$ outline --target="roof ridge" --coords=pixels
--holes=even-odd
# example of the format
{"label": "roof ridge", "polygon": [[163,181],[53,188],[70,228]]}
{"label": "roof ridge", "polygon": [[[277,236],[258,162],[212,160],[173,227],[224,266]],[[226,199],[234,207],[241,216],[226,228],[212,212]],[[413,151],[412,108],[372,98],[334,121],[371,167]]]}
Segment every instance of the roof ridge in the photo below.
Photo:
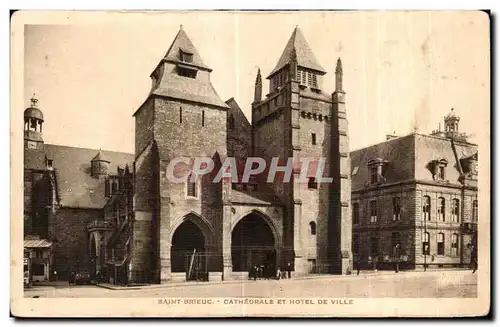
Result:
{"label": "roof ridge", "polygon": [[45,142],[45,146],[52,147],[60,147],[76,149],[83,150],[102,151],[109,153],[114,153],[130,155],[134,155],[133,153],[129,152],[118,151],[112,150],[105,150],[94,148],[83,147],[67,145],[60,144],[46,143]]}

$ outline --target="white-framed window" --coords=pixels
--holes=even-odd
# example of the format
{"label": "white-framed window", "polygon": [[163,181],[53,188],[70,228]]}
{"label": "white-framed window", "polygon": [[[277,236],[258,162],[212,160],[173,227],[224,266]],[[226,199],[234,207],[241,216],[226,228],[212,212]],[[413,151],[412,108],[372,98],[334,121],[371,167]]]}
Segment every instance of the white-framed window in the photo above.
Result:
{"label": "white-framed window", "polygon": [[430,220],[431,204],[431,200],[429,196],[424,196],[423,199],[423,205],[422,209],[423,219],[428,221]]}
{"label": "white-framed window", "polygon": [[438,221],[440,221],[444,222],[445,220],[445,200],[443,197],[439,197],[438,199],[437,208]]}
{"label": "white-framed window", "polygon": [[377,202],[376,200],[372,200],[371,202],[370,200],[370,222],[372,223],[376,223],[377,221],[378,210],[377,206]]}
{"label": "white-framed window", "polygon": [[196,198],[198,197],[198,191],[197,178],[191,173],[188,178],[186,182],[187,183],[186,188],[186,193],[187,197],[191,197]]}
{"label": "white-framed window", "polygon": [[452,234],[451,243],[451,255],[454,256],[458,256],[458,234]]}
{"label": "white-framed window", "polygon": [[453,199],[452,202],[452,222],[459,222],[460,206],[460,200],[458,199]]}
{"label": "white-framed window", "polygon": [[393,221],[399,221],[401,217],[401,204],[400,197],[394,197],[393,200]]}
{"label": "white-framed window", "polygon": [[472,220],[473,222],[477,222],[478,220],[478,200],[473,200],[472,205]]}

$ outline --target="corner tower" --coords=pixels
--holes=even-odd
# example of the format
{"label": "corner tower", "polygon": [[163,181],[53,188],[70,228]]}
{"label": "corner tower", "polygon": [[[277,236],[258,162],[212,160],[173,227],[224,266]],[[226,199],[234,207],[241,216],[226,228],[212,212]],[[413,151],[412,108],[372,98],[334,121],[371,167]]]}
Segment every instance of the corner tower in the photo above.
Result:
{"label": "corner tower", "polygon": [[[186,268],[185,251],[204,253],[220,254],[220,234],[222,215],[222,185],[208,183],[204,180],[198,179],[193,183],[189,183],[185,172],[177,172],[174,176],[185,180],[179,183],[170,178],[167,168],[172,160],[181,157],[194,158],[199,157],[226,158],[226,142],[227,104],[221,100],[210,80],[211,68],[204,63],[197,49],[181,26],[168,50],[151,74],[151,89],[145,103],[135,112],[135,190],[135,218],[133,236],[136,241],[131,252],[131,280],[139,282],[166,282],[180,277],[185,279],[185,274],[178,274]],[[222,263],[212,259],[211,264],[220,267]],[[183,244],[187,240],[194,240],[188,244]]]}
{"label": "corner tower", "polygon": [[[293,171],[293,183],[274,183],[273,187],[285,206],[283,238],[284,243],[282,263],[293,262],[295,275],[303,275],[311,273],[327,273],[346,274],[351,268],[349,190],[348,140],[344,93],[342,89],[342,64],[337,63],[336,77],[337,89],[332,95],[323,91],[322,86],[326,71],[319,63],[300,29],[296,27],[288,41],[275,67],[267,77],[270,82],[269,93],[263,100],[253,103],[252,110],[253,137],[254,153],[270,161],[272,157],[278,157],[286,162],[287,158],[293,157],[296,162],[304,157],[313,161],[301,177],[300,170]],[[322,181],[320,177],[333,177],[333,182]]]}
{"label": "corner tower", "polygon": [[34,93],[30,105],[24,112],[24,149],[42,149],[44,144],[42,130],[44,119],[43,112],[39,109],[38,104],[38,100]]}

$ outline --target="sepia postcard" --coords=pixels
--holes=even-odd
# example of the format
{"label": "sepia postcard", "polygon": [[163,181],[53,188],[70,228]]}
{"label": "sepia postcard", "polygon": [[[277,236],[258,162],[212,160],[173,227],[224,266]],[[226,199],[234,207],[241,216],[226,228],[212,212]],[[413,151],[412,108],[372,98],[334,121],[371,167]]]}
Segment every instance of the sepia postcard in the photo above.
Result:
{"label": "sepia postcard", "polygon": [[488,315],[490,308],[490,13],[479,11],[16,11],[11,20],[11,313],[17,317],[467,317]]}

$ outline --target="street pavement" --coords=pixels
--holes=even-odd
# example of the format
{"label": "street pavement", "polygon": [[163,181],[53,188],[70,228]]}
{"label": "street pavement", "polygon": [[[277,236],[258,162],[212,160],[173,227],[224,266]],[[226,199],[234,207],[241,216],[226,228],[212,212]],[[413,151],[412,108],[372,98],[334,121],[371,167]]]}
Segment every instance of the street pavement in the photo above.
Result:
{"label": "street pavement", "polygon": [[389,272],[346,276],[323,276],[316,278],[230,282],[210,283],[185,283],[172,286],[166,285],[159,285],[122,290],[108,289],[96,286],[78,286],[58,285],[54,287],[46,286],[35,287],[25,290],[24,297],[102,298],[141,297],[171,298],[188,297],[194,298],[217,297],[245,297],[249,298],[258,297],[331,298],[335,297],[348,298],[378,298],[389,297],[412,298],[442,298],[465,297],[477,297],[477,275],[468,270],[462,270],[448,271],[407,272],[393,273]]}

